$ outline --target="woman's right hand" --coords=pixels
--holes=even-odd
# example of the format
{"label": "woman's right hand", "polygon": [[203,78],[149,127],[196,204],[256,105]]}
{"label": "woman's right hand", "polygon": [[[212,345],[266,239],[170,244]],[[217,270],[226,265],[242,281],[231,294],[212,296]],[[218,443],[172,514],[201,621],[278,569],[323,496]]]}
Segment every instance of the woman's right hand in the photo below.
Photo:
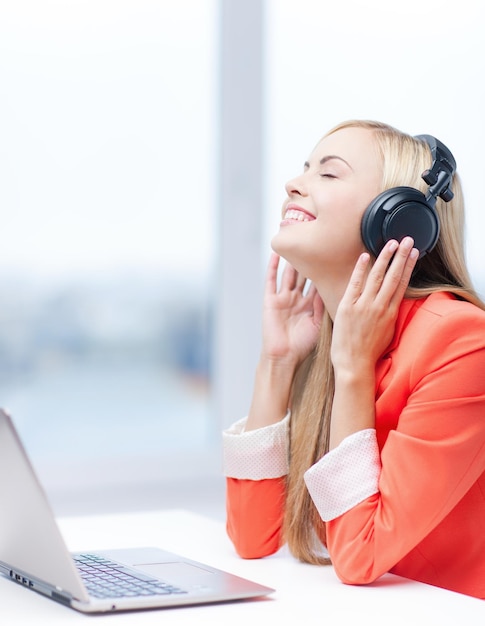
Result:
{"label": "woman's right hand", "polygon": [[289,408],[292,383],[297,368],[317,344],[320,332],[324,308],[323,303],[313,284],[305,291],[306,280],[291,265],[286,265],[283,271],[279,288],[277,278],[280,257],[273,252],[270,259],[266,279],[263,310],[263,336],[261,356],[257,368],[253,396],[246,423],[245,430],[251,430],[273,424],[283,419]]}
{"label": "woman's right hand", "polygon": [[306,279],[299,274],[291,265],[287,264],[283,271],[279,288],[277,282],[277,277],[280,258],[277,254],[272,253],[267,269],[263,308],[263,335],[262,358],[296,367],[308,356],[318,341],[324,308],[322,301],[313,283],[305,292]]}

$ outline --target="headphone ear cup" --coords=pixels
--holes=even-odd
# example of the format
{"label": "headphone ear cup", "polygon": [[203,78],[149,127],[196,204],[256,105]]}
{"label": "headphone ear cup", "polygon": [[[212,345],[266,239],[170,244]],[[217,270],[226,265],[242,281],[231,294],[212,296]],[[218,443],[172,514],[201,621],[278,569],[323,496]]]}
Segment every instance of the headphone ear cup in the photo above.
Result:
{"label": "headphone ear cup", "polygon": [[438,239],[440,229],[438,216],[435,209],[427,200],[424,194],[418,190],[411,187],[396,187],[383,192],[373,200],[364,213],[361,224],[361,235],[365,246],[376,258],[388,240],[393,239],[400,241],[406,236],[411,236],[414,240],[414,245],[420,252],[420,257],[431,251]]}

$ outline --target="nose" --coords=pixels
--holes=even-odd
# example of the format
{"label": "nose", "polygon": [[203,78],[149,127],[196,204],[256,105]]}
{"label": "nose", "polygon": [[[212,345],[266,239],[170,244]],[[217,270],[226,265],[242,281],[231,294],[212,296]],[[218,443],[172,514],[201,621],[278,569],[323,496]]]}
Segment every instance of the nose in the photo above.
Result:
{"label": "nose", "polygon": [[304,180],[304,174],[302,174],[293,178],[286,183],[285,188],[286,192],[288,196],[298,195],[302,196],[306,195],[306,188]]}

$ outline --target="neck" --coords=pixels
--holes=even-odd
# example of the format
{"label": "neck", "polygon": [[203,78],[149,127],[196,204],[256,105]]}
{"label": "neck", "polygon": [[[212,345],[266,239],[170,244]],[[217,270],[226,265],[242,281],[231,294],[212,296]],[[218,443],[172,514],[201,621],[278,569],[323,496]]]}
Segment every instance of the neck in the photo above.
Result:
{"label": "neck", "polygon": [[328,279],[328,277],[313,281],[318,292],[324,304],[326,310],[333,322],[334,321],[337,309],[343,296],[349,280],[349,275],[342,279]]}

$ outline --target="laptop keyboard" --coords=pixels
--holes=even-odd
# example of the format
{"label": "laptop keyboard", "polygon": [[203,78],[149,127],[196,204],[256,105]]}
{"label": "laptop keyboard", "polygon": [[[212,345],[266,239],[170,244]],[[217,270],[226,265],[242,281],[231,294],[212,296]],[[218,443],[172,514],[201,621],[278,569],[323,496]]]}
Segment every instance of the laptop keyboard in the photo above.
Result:
{"label": "laptop keyboard", "polygon": [[187,593],[182,589],[171,585],[115,562],[94,554],[82,554],[73,556],[74,561],[89,594],[96,598],[113,598],[147,596],[157,596]]}

